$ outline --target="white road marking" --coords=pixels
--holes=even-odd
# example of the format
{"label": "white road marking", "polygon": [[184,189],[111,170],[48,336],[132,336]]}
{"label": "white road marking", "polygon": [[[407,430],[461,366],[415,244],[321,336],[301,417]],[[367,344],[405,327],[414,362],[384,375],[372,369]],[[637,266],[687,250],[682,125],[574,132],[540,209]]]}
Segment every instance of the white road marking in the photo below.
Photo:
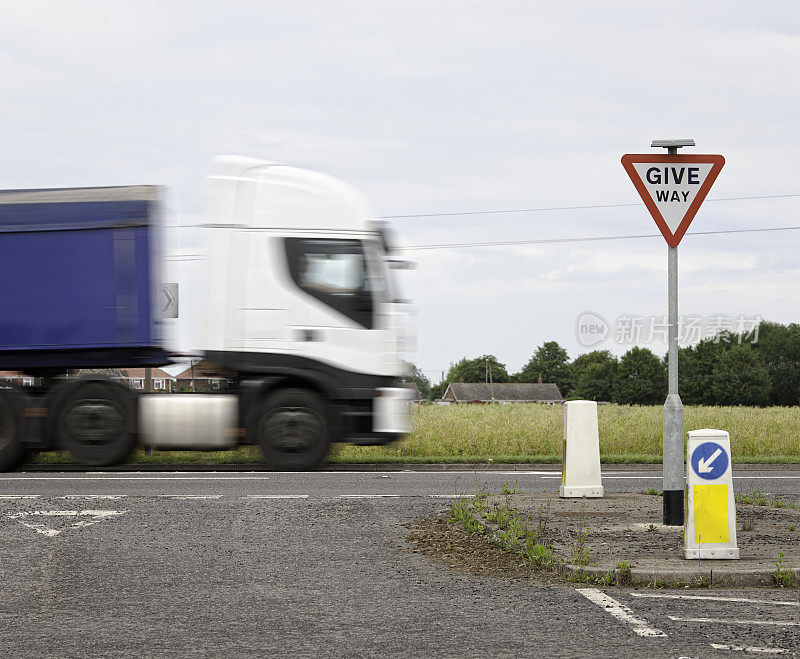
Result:
{"label": "white road marking", "polygon": [[[49,537],[54,537],[67,528],[80,528],[95,524],[105,519],[124,514],[128,511],[94,510],[71,511],[55,510],[49,511],[29,511],[5,514],[10,518],[14,519],[23,525]],[[30,521],[29,520],[43,517],[47,518],[70,517],[89,517],[61,529],[55,529],[47,527],[44,522]]]}
{"label": "white road marking", "polygon": [[432,494],[428,497],[435,498],[451,499],[466,498],[475,498],[475,495],[461,494]]}
{"label": "white road marking", "polygon": [[403,495],[391,494],[343,494],[336,497],[337,498],[401,498]]}
{"label": "white road marking", "polygon": [[173,499],[190,500],[200,500],[219,499],[224,495],[220,494],[162,494],[158,496],[165,498]]}
{"label": "white road marking", "polygon": [[0,481],[45,480],[101,480],[105,481],[116,480],[130,480],[134,481],[143,480],[217,480],[251,480],[256,481],[269,479],[269,477],[255,476],[216,476],[212,477],[204,476],[137,476],[57,476],[53,477],[37,476],[5,477],[0,477]]}
{"label": "white road marking", "polygon": [[684,622],[709,623],[731,624],[754,625],[792,626],[800,626],[800,622],[782,621],[756,620],[750,620],[726,618],[727,619],[713,618],[685,618],[668,615],[667,617],[673,621]]}
{"label": "white road marking", "polygon": [[6,500],[27,499],[36,499],[41,495],[35,494],[26,494],[24,495],[0,495],[0,500]]}
{"label": "white road marking", "polygon": [[71,494],[57,497],[61,499],[104,500],[116,500],[127,497],[129,495],[121,494],[117,495],[101,494]]}
{"label": "white road marking", "polygon": [[585,589],[576,589],[576,591],[588,599],[602,608],[613,617],[622,622],[631,626],[633,631],[640,636],[647,637],[666,637],[666,634],[661,630],[651,627],[648,622],[636,615],[630,608],[607,595],[598,589],[590,588]]}
{"label": "white road marking", "polygon": [[675,599],[698,600],[743,603],[781,605],[800,607],[800,601],[779,601],[729,597],[693,595],[662,594],[654,593],[643,593],[631,592],[630,594],[635,597],[644,598]]}
{"label": "white road marking", "polygon": [[[620,476],[616,475],[612,476],[601,475],[602,480],[661,480],[663,476],[659,472],[655,475],[651,476]],[[733,480],[754,480],[758,479],[773,480],[781,479],[790,480],[799,480],[800,476],[756,476],[734,475]],[[544,480],[560,480],[562,475],[552,475],[550,476],[540,476]]]}
{"label": "white road marking", "polygon": [[310,495],[306,494],[285,494],[287,495],[276,494],[274,495],[270,494],[268,495],[247,495],[241,498],[250,499],[308,499]]}
{"label": "white road marking", "polygon": [[722,650],[740,651],[754,653],[777,654],[782,654],[787,653],[791,650],[783,648],[770,648],[750,646],[733,645],[710,643],[711,647],[715,649]]}
{"label": "white road marking", "polygon": [[[519,475],[535,475],[548,476],[561,472],[551,471],[485,471],[485,470],[480,473],[512,476]],[[454,472],[409,472],[412,473],[473,473],[471,472]]]}
{"label": "white road marking", "polygon": [[[660,480],[664,477],[660,474],[649,476],[609,476],[601,475],[602,480]],[[559,475],[547,476],[542,476],[542,480],[561,480],[563,476]]]}
{"label": "white road marking", "polygon": [[[240,475],[228,475],[229,472],[158,472],[158,476],[142,475],[149,472],[114,472],[84,472],[76,476],[20,475],[12,475],[0,476],[0,481],[51,480],[269,480],[271,477],[255,471],[247,472],[240,472]],[[539,476],[543,479],[561,479],[560,470],[546,471],[505,471],[477,470],[483,476]],[[624,475],[627,473],[636,474],[636,471],[611,473],[602,477],[607,479],[636,480],[662,479],[661,470],[653,471],[651,475]],[[800,475],[748,475],[740,472],[734,474],[733,479],[752,480],[762,479],[767,480],[800,480]],[[476,470],[468,471],[405,471],[390,472],[396,476],[401,474],[447,476],[471,475]],[[351,471],[320,471],[292,472],[293,475],[312,475],[321,476],[332,475],[375,474],[371,471]]]}

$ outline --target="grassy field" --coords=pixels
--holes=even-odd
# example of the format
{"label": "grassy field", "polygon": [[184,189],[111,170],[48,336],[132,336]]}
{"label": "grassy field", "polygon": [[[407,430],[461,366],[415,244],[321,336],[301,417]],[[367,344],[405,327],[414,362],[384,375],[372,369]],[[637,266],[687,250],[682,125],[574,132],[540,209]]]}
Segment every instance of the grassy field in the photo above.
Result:
{"label": "grassy field", "polygon": [[[338,463],[384,462],[424,463],[429,462],[560,462],[563,425],[563,407],[532,404],[511,405],[475,405],[443,406],[427,405],[415,407],[413,432],[407,439],[387,447],[360,447],[336,445],[329,460]],[[731,436],[733,458],[737,462],[800,462],[800,408],[701,407],[686,407],[685,430],[712,428],[727,430]],[[605,462],[661,462],[662,407],[603,405],[599,409],[601,459]],[[255,447],[243,447],[229,451],[205,452],[136,452],[131,461],[149,463],[243,463],[260,461],[260,453]],[[68,457],[59,453],[42,453],[33,462],[69,462]]]}

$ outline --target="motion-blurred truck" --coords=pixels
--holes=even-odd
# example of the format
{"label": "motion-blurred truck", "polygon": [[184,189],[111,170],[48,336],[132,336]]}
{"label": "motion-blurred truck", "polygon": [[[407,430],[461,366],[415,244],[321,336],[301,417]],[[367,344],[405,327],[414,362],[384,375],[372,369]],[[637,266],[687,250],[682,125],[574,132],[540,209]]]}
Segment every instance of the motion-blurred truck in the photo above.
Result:
{"label": "motion-blurred truck", "polygon": [[[211,209],[195,229],[200,247],[195,256],[170,262],[162,253],[162,187],[138,186],[0,191],[0,370],[16,370],[37,378],[35,388],[0,388],[0,470],[16,469],[31,451],[67,450],[76,462],[97,467],[123,462],[137,444],[155,449],[220,450],[243,444],[259,445],[268,464],[279,469],[309,469],[321,463],[332,442],[384,445],[408,430],[410,393],[401,384],[408,304],[398,299],[391,268],[400,262],[390,256],[384,231],[359,193],[343,182],[322,174],[248,158],[219,157],[207,182]],[[230,392],[172,394],[137,392],[111,377],[117,368],[166,366],[176,358],[167,338],[179,322],[191,349],[184,352],[234,374],[235,385]],[[177,282],[164,288],[162,273],[181,262],[187,267]],[[178,319],[164,318],[164,308],[174,311],[181,293]]]}

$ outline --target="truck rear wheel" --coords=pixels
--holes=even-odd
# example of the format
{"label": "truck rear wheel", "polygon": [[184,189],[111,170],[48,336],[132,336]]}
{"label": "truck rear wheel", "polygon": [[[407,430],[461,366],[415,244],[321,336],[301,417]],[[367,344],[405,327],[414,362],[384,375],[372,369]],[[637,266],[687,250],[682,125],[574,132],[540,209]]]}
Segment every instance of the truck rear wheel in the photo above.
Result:
{"label": "truck rear wheel", "polygon": [[327,453],[331,442],[332,430],[330,410],[322,398],[314,392],[302,389],[282,389],[269,395],[259,407],[255,415],[253,429],[265,459],[269,465],[279,469],[292,470],[312,469],[319,465]]}
{"label": "truck rear wheel", "polygon": [[0,471],[9,471],[15,469],[22,464],[26,456],[26,450],[23,443],[24,423],[23,402],[18,394],[12,390],[0,390]]}
{"label": "truck rear wheel", "polygon": [[130,455],[137,442],[136,403],[135,395],[114,383],[100,380],[87,382],[74,387],[61,399],[56,415],[56,430],[60,446],[68,450],[75,461],[87,466],[106,466],[120,463]]}

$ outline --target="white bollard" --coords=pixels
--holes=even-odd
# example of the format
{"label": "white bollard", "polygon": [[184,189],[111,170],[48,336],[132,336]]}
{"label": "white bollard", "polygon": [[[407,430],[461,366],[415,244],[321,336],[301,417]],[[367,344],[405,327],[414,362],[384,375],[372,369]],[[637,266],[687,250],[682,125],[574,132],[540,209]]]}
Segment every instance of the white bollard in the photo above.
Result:
{"label": "white bollard", "polygon": [[564,404],[564,420],[562,466],[562,482],[559,493],[561,498],[596,497],[603,497],[604,490],[601,481],[597,403],[593,401],[569,401]]}
{"label": "white bollard", "polygon": [[736,520],[735,503],[732,479],[732,465],[729,434],[725,431],[710,429],[689,431],[687,445],[686,518],[684,529],[684,550],[686,559],[739,559],[739,552],[736,536]]}

